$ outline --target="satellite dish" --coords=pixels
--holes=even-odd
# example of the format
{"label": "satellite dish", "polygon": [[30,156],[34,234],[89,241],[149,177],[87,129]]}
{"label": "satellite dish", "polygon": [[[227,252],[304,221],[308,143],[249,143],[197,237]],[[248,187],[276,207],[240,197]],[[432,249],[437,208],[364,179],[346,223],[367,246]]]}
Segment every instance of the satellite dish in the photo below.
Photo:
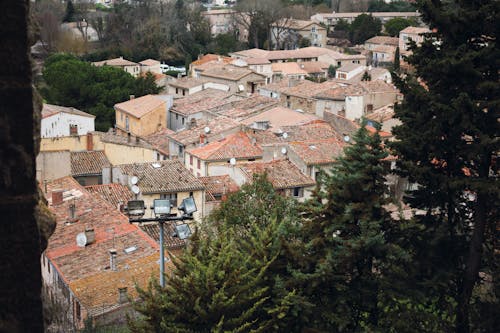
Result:
{"label": "satellite dish", "polygon": [[136,176],[131,177],[131,181],[130,179],[132,185],[136,185],[138,182],[138,177]]}
{"label": "satellite dish", "polygon": [[204,128],[204,130],[205,134],[209,134],[210,133],[210,129],[208,126]]}
{"label": "satellite dish", "polygon": [[350,137],[347,135],[346,134],[343,138],[343,139],[345,142],[349,142],[350,141]]}
{"label": "satellite dish", "polygon": [[133,185],[131,188],[131,191],[135,194],[139,194],[140,190],[138,186],[137,185]]}
{"label": "satellite dish", "polygon": [[230,159],[230,163],[233,167],[236,163],[236,160],[234,157]]}
{"label": "satellite dish", "polygon": [[80,232],[82,233],[77,234],[76,239],[77,246],[81,247],[85,247],[87,243],[87,238],[84,232]]}
{"label": "satellite dish", "polygon": [[282,137],[285,139],[289,138],[288,137],[288,133],[284,132],[286,133],[283,133]]}
{"label": "satellite dish", "polygon": [[286,156],[287,150],[284,146],[281,150],[281,152],[284,156],[285,154]]}

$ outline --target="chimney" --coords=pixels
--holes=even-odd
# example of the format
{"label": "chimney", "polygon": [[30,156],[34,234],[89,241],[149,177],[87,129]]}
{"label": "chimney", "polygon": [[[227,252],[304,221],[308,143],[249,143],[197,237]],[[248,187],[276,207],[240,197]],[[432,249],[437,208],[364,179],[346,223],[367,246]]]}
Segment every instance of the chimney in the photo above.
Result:
{"label": "chimney", "polygon": [[199,141],[200,145],[202,145],[206,142],[205,141],[206,136],[204,134],[200,134]]}
{"label": "chimney", "polygon": [[119,304],[123,304],[128,302],[128,300],[127,287],[119,287],[118,290],[119,295],[118,302]]}
{"label": "chimney", "polygon": [[63,190],[56,190],[52,191],[52,205],[58,205],[63,203]]}
{"label": "chimney", "polygon": [[70,219],[71,221],[75,220],[76,216],[76,206],[74,202],[74,201],[70,204],[69,209]]}
{"label": "chimney", "polygon": [[129,98],[131,100],[135,99],[135,95],[130,95]]}
{"label": "chimney", "polygon": [[87,241],[87,245],[90,244],[92,244],[95,240],[95,232],[93,228],[86,228],[85,230],[85,234]]}
{"label": "chimney", "polygon": [[122,201],[120,201],[117,206],[118,210],[119,211],[123,213],[124,211],[124,202]]}
{"label": "chimney", "polygon": [[89,132],[89,134],[88,132],[86,136],[87,138],[87,151],[92,151],[93,149],[93,134]]}
{"label": "chimney", "polygon": [[110,269],[113,271],[117,271],[116,258],[117,254],[117,250],[115,249],[111,249],[109,250],[110,258]]}

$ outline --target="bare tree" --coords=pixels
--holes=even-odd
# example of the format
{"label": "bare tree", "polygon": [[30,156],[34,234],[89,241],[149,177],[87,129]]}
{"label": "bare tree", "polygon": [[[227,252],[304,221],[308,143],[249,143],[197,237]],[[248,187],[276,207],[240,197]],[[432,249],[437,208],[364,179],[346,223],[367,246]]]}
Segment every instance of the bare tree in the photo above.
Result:
{"label": "bare tree", "polygon": [[264,41],[270,39],[271,35],[270,31],[272,23],[277,21],[286,17],[287,13],[284,5],[281,0],[247,0],[243,2],[239,2],[235,8],[236,12],[233,16],[234,21],[248,32],[248,44],[257,48],[264,45]]}
{"label": "bare tree", "polygon": [[39,36],[44,49],[48,53],[52,52],[56,49],[56,45],[61,35],[61,25],[64,14],[64,10],[60,2],[53,0],[48,0],[46,1],[36,2],[34,6],[34,19],[39,29]]}

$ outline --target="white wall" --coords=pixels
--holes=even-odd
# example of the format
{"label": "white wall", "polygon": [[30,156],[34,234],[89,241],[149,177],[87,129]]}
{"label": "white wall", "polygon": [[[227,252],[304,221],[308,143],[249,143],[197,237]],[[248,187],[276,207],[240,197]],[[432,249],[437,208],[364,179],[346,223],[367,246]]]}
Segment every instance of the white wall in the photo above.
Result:
{"label": "white wall", "polygon": [[94,122],[95,118],[83,116],[60,112],[51,116],[42,119],[41,124],[41,137],[46,138],[66,136],[70,136],[70,125],[77,125],[78,129],[78,135],[84,135],[95,130]]}
{"label": "white wall", "polygon": [[350,120],[360,119],[363,116],[364,110],[363,96],[347,96],[345,102],[346,107],[345,112],[346,110],[346,118]]}

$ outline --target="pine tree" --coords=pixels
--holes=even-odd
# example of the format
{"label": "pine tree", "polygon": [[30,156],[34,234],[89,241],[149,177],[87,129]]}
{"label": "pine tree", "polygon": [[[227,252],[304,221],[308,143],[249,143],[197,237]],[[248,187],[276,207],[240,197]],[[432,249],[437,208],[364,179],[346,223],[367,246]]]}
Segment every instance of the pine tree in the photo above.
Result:
{"label": "pine tree", "polygon": [[[303,299],[296,290],[289,288],[286,266],[288,261],[283,245],[293,226],[287,227],[284,216],[279,217],[276,213],[289,210],[287,200],[276,194],[264,175],[255,178],[252,184],[244,185],[241,192],[231,195],[218,212],[205,222],[208,226],[199,230],[191,240],[191,245],[187,252],[178,260],[174,260],[175,268],[163,291],[155,282],[146,290],[138,290],[142,300],[134,306],[143,315],[142,319],[129,321],[129,328],[134,332],[276,332],[286,331],[300,332],[299,316],[302,312]],[[241,207],[242,213],[233,218],[234,204],[240,205],[240,200],[247,202],[254,202],[252,206]],[[261,206],[265,209],[252,216],[248,208]]]}
{"label": "pine tree", "polygon": [[313,323],[314,327],[330,331],[365,331],[378,327],[379,316],[383,313],[379,307],[383,285],[385,293],[390,293],[391,285],[383,280],[393,275],[388,271],[396,258],[403,258],[404,251],[390,241],[395,229],[384,207],[386,203],[385,195],[386,189],[384,177],[386,173],[383,160],[387,157],[387,153],[383,147],[378,132],[370,134],[364,123],[354,137],[355,143],[345,149],[345,156],[340,158],[337,165],[331,170],[331,176],[323,176],[322,185],[323,189],[318,189],[316,197],[307,206],[306,214],[309,218],[305,225],[304,234],[311,236],[305,247],[310,259],[309,266],[304,270],[307,293],[319,314]]}
{"label": "pine tree", "polygon": [[[436,300],[441,309],[450,312],[455,332],[470,332],[471,328],[488,331],[483,324],[489,321],[480,314],[477,322],[470,322],[471,297],[483,284],[480,279],[479,273],[492,278],[494,286],[498,286],[498,276],[494,275],[495,268],[494,247],[496,222],[498,218],[499,196],[498,173],[494,163],[499,150],[498,123],[500,99],[499,69],[500,50],[498,46],[498,36],[500,16],[500,2],[492,0],[480,1],[419,1],[422,17],[434,31],[418,48],[414,43],[411,56],[406,60],[415,70],[415,74],[395,81],[405,97],[404,102],[396,109],[396,115],[403,123],[394,130],[397,139],[392,146],[399,157],[400,173],[418,186],[406,200],[412,207],[425,213],[414,217],[422,231],[415,235],[413,244],[415,255],[412,287],[422,290],[429,301]],[[477,297],[474,304],[480,305],[483,301]],[[497,296],[494,307],[499,309]]]}

